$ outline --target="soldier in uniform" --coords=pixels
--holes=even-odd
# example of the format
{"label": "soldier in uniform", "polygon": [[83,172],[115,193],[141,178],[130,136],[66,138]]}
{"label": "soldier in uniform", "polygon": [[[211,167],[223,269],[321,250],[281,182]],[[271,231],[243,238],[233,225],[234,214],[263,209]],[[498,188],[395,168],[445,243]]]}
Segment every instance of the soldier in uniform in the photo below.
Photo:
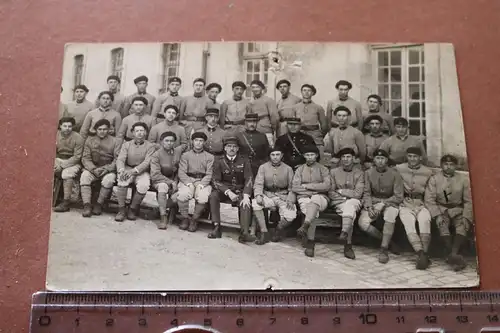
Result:
{"label": "soldier in uniform", "polygon": [[[179,227],[182,230],[187,230],[191,232],[196,232],[198,225],[198,220],[202,215],[209,200],[209,197],[212,190],[211,182],[213,176],[214,156],[204,150],[204,144],[207,140],[206,134],[202,132],[195,132],[191,137],[191,144],[192,148],[180,156],[178,175],[179,180],[178,185],[178,192],[173,195],[172,200],[178,203],[179,211],[183,219]],[[191,218],[189,216],[189,200],[195,198],[195,205],[194,212]]]}
{"label": "soldier in uniform", "polygon": [[[404,227],[409,241],[418,256],[416,266],[417,269],[424,270],[429,266],[428,251],[431,238],[431,216],[429,211],[424,204],[424,193],[429,179],[433,173],[431,169],[422,165],[422,152],[420,148],[416,147],[411,147],[407,149],[407,163],[399,164],[396,167],[402,178],[404,185],[404,199],[399,208],[399,217]],[[416,225],[418,221],[420,235],[417,234]]]}
{"label": "soldier in uniform", "polygon": [[212,221],[214,228],[207,238],[221,238],[221,230],[220,203],[230,203],[234,206],[238,207],[239,213],[240,231],[239,242],[243,243],[255,241],[255,237],[249,234],[249,228],[252,216],[250,195],[252,195],[253,177],[249,160],[245,157],[238,153],[239,147],[239,140],[235,137],[224,137],[224,145],[225,155],[214,162],[213,183],[214,187],[210,195],[210,209]]}
{"label": "soldier in uniform", "polygon": [[413,147],[419,147],[422,152],[422,162],[425,166],[427,163],[427,155],[422,140],[417,136],[409,135],[408,120],[404,118],[397,118],[394,120],[395,134],[387,139],[380,145],[380,149],[382,149],[389,153],[389,156],[392,162],[396,164],[400,164],[406,162],[406,152],[408,148]]}
{"label": "soldier in uniform", "polygon": [[[113,96],[112,105],[111,103],[111,108],[119,113],[122,119],[129,115],[128,110],[124,110],[124,106],[126,97],[119,92],[119,86],[122,80],[118,76],[114,75],[110,75],[107,79],[108,90]],[[94,104],[94,108],[99,108],[101,104],[100,103],[100,98],[97,98]]]}
{"label": "soldier in uniform", "polygon": [[232,83],[233,97],[230,99],[223,101],[220,108],[220,127],[232,135],[236,135],[236,132],[244,130],[245,120],[245,116],[250,110],[250,101],[242,96],[247,88],[244,82],[240,81],[236,81]]}
{"label": "soldier in uniform", "polygon": [[259,80],[253,80],[250,86],[252,90],[252,100],[250,103],[251,112],[258,114],[259,120],[257,127],[257,130],[266,134],[270,146],[274,146],[274,136],[276,135],[279,124],[279,115],[275,101],[269,97],[264,95],[265,86],[263,82]]}
{"label": "soldier in uniform", "polygon": [[326,118],[325,111],[322,106],[313,102],[312,100],[312,96],[316,95],[317,91],[313,85],[305,84],[301,87],[302,101],[295,105],[292,109],[295,117],[300,118],[302,126],[301,130],[305,133],[313,137],[314,141],[320,152],[320,158],[323,158],[324,154],[324,137],[328,130],[328,123]]}
{"label": "soldier in uniform", "polygon": [[[116,194],[119,207],[119,211],[114,220],[120,222],[124,221],[125,217],[129,220],[135,220],[141,203],[150,187],[150,176],[149,172],[151,159],[155,150],[155,145],[146,140],[148,128],[146,124],[140,122],[132,125],[132,130],[134,134],[134,139],[123,143],[118,157],[116,163],[118,186]],[[128,214],[125,205],[129,184],[135,184],[136,190],[129,207]]]}
{"label": "soldier in uniform", "polygon": [[167,91],[158,97],[153,104],[151,116],[153,117],[155,125],[156,124],[163,122],[165,118],[165,107],[168,105],[175,105],[179,110],[185,108],[185,102],[183,97],[179,96],[178,92],[182,84],[182,80],[178,77],[172,77],[168,79],[168,86]]}
{"label": "soldier in uniform", "polygon": [[[80,183],[82,200],[84,205],[82,215],[84,217],[90,217],[93,215],[101,215],[102,211],[102,206],[110,196],[116,180],[116,160],[119,154],[121,145],[120,140],[109,135],[110,122],[106,119],[100,119],[94,126],[96,135],[87,139],[84,146],[81,162],[84,169],[80,178]],[[92,192],[91,185],[97,181],[101,181],[101,186],[98,198],[96,204],[92,208],[91,203]]]}
{"label": "soldier in uniform", "polygon": [[318,217],[320,212],[324,211],[328,206],[328,192],[331,186],[331,180],[329,170],[324,166],[317,162],[319,155],[319,150],[315,145],[304,147],[304,156],[306,163],[299,166],[295,172],[292,184],[292,190],[297,196],[297,200],[301,211],[305,216],[302,226],[297,230],[297,234],[302,240],[305,247],[305,255],[309,257],[314,257],[315,239],[315,232],[316,226],[315,221]]}
{"label": "soldier in uniform", "polygon": [[370,126],[368,118],[376,115],[382,118],[381,131],[389,136],[395,133],[394,125],[393,120],[394,122],[393,116],[385,112],[380,109],[382,105],[382,101],[381,96],[374,94],[368,96],[367,100],[368,110],[367,112],[363,112],[363,128],[362,132],[365,133],[370,132]]}
{"label": "soldier in uniform", "polygon": [[222,87],[220,84],[216,83],[211,83],[206,86],[206,93],[209,100],[209,102],[207,105],[207,109],[210,108],[220,110],[220,105],[217,101],[218,94],[219,95],[222,91]]}
{"label": "soldier in uniform", "polygon": [[363,122],[369,126],[369,133],[365,134],[366,153],[366,157],[364,165],[366,170],[372,166],[373,154],[380,146],[380,145],[390,136],[382,131],[381,126],[384,121],[382,117],[377,114],[367,116]]}
{"label": "soldier in uniform", "polygon": [[[363,199],[363,207],[358,222],[359,228],[371,236],[381,240],[381,250],[378,257],[379,263],[386,264],[389,260],[388,249],[391,244],[391,240],[394,230],[395,224],[399,211],[399,206],[403,201],[404,188],[403,181],[397,170],[388,166],[389,155],[386,151],[379,149],[374,152],[374,167],[365,171],[365,179]],[[371,224],[383,215],[384,223],[382,234]]]}
{"label": "soldier in uniform", "polygon": [[102,91],[99,95],[100,106],[98,108],[88,112],[85,118],[82,126],[80,130],[80,134],[84,140],[89,136],[95,135],[94,127],[96,122],[101,119],[106,119],[110,122],[111,126],[109,130],[109,135],[115,136],[117,131],[120,127],[122,120],[121,115],[115,110],[110,107],[113,102],[113,93],[106,91]]}
{"label": "soldier in uniform", "polygon": [[[455,271],[463,270],[466,266],[465,260],[459,253],[461,247],[465,241],[469,230],[473,224],[473,214],[470,185],[470,181],[468,176],[464,174],[460,174],[456,172],[458,161],[455,156],[446,154],[441,159],[441,165],[442,171],[430,177],[425,193],[425,204],[434,220],[436,221],[439,231],[441,237],[449,254],[448,261]],[[454,225],[455,233],[453,241],[449,231],[450,224]]]}
{"label": "soldier in uniform", "polygon": [[148,100],[148,103],[144,113],[151,115],[152,113],[152,107],[155,103],[156,97],[152,95],[147,92],[148,80],[147,76],[142,75],[134,79],[134,83],[137,88],[137,92],[129,96],[125,99],[124,106],[124,114],[131,114],[131,109],[132,101],[136,97],[142,96]]}
{"label": "soldier in uniform", "polygon": [[280,91],[282,97],[277,101],[277,106],[280,124],[276,136],[278,137],[286,133],[287,129],[285,119],[291,117],[295,117],[295,113],[292,107],[301,101],[299,97],[294,95],[290,93],[291,83],[287,79],[283,79],[278,81],[276,85],[276,89]]}
{"label": "soldier in uniform", "polygon": [[157,148],[160,148],[161,142],[160,138],[163,133],[168,131],[176,133],[176,141],[174,146],[175,148],[180,146],[181,151],[185,151],[188,146],[188,142],[186,134],[185,128],[179,124],[179,122],[175,120],[178,117],[179,111],[178,107],[175,105],[166,105],[163,109],[165,120],[153,126],[150,132],[148,137],[148,141],[157,144]]}
{"label": "soldier in uniform", "polygon": [[[166,229],[168,224],[167,209],[172,209],[176,206],[170,196],[177,192],[178,182],[178,176],[177,172],[182,152],[183,149],[175,148],[177,137],[175,133],[170,131],[168,131],[161,134],[160,139],[161,145],[162,147],[153,154],[150,167],[151,179],[153,186],[157,191],[157,198],[160,214],[160,222],[158,225],[158,229]],[[173,222],[174,214],[171,214],[170,224]]]}
{"label": "soldier in uniform", "polygon": [[338,123],[338,126],[331,129],[325,143],[325,152],[331,153],[333,157],[331,160],[331,167],[334,168],[338,166],[340,161],[334,156],[342,149],[348,147],[354,149],[359,158],[359,162],[364,163],[366,156],[366,145],[362,132],[349,124],[349,119],[351,112],[346,106],[339,106],[333,111]]}
{"label": "soldier in uniform", "polygon": [[78,132],[83,124],[83,122],[88,112],[94,109],[93,103],[87,100],[86,97],[89,91],[89,89],[84,85],[77,85],[74,89],[74,94],[75,100],[68,103],[67,102],[66,109],[63,116],[67,117],[71,117],[75,119],[75,125],[72,131]]}
{"label": "soldier in uniform", "polygon": [[277,228],[272,240],[276,242],[280,241],[283,237],[284,228],[290,225],[296,217],[297,211],[295,203],[296,197],[292,190],[293,171],[291,167],[282,162],[283,152],[277,147],[270,150],[270,161],[266,162],[259,167],[255,177],[254,188],[254,198],[252,201],[253,213],[257,221],[261,231],[260,237],[255,243],[259,245],[265,244],[269,240],[265,217],[263,210],[265,208],[273,208],[278,209],[280,218]]}
{"label": "soldier in uniform", "polygon": [[298,166],[306,162],[304,156],[303,157],[305,147],[315,145],[315,141],[310,135],[300,132],[301,124],[301,118],[286,118],[287,126],[287,133],[279,137],[276,141],[276,146],[284,153],[283,160],[284,163],[292,167],[294,171],[298,168]]}
{"label": "soldier in uniform", "polygon": [[352,248],[352,239],[353,225],[357,214],[361,208],[361,199],[363,195],[364,187],[364,172],[358,168],[354,168],[354,159],[356,155],[355,151],[351,148],[343,148],[337,154],[337,158],[341,159],[341,166],[330,171],[332,185],[329,192],[330,203],[338,214],[342,215],[342,230],[339,239],[345,241],[344,248],[344,257],[351,259],[355,259],[355,254]]}
{"label": "soldier in uniform", "polygon": [[208,137],[204,144],[204,150],[215,156],[222,156],[224,152],[223,145],[223,137],[227,134],[224,130],[219,127],[219,109],[211,107],[207,109],[205,117],[206,121],[206,125],[202,128],[196,131],[204,133]]}
{"label": "soldier in uniform", "polygon": [[150,129],[154,123],[151,115],[145,114],[145,110],[148,105],[148,100],[141,96],[136,96],[132,101],[131,114],[127,116],[123,119],[120,127],[117,134],[117,138],[121,140],[129,141],[133,139],[134,135],[132,131],[132,126],[138,122],[142,122],[146,124]]}
{"label": "soldier in uniform", "polygon": [[193,81],[193,88],[194,92],[193,95],[185,97],[185,104],[184,109],[180,109],[179,119],[181,124],[185,127],[187,137],[191,137],[191,134],[195,131],[202,128],[205,124],[205,115],[208,105],[213,103],[204,93],[205,84],[205,80],[201,78],[198,78]]}
{"label": "soldier in uniform", "polygon": [[238,153],[248,158],[252,167],[252,173],[255,177],[259,168],[259,167],[268,160],[270,147],[266,136],[264,133],[257,131],[258,115],[254,113],[250,113],[245,116],[245,131],[238,132],[236,135],[239,141],[239,149]]}
{"label": "soldier in uniform", "polygon": [[56,139],[56,157],[54,165],[54,175],[60,175],[63,181],[63,201],[53,209],[56,212],[68,212],[75,178],[81,169],[80,161],[82,156],[84,140],[82,138],[77,132],[72,131],[72,128],[75,123],[74,118],[62,117],[59,122],[59,130]]}
{"label": "soldier in uniform", "polygon": [[327,105],[326,116],[328,123],[329,127],[338,127],[339,124],[337,119],[334,114],[334,110],[339,106],[343,106],[349,109],[351,113],[349,119],[348,124],[360,130],[362,129],[362,107],[360,102],[352,98],[348,95],[350,90],[352,89],[352,85],[349,81],[341,80],[336,83],[335,87],[338,92],[338,96],[336,99],[328,101]]}

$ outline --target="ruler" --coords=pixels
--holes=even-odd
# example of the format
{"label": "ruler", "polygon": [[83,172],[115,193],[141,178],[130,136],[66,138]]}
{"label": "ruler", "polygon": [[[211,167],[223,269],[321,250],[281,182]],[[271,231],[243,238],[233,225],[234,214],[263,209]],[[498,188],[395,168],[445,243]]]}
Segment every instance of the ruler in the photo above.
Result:
{"label": "ruler", "polygon": [[437,291],[346,292],[208,292],[128,293],[78,292],[74,293],[58,292],[41,292],[33,295],[30,329],[32,333],[94,333],[115,332],[126,333],[201,332],[240,333],[277,332],[321,332],[438,333],[468,333],[477,332],[500,333],[500,292],[462,291]]}

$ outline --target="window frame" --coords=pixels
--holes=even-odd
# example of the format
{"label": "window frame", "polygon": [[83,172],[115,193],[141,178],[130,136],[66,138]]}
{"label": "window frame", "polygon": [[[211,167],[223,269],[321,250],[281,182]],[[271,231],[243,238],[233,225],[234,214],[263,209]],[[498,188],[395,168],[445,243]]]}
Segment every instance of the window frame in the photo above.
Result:
{"label": "window frame", "polygon": [[83,78],[85,62],[85,58],[84,54],[78,54],[73,57],[73,87],[75,87],[83,83]]}
{"label": "window frame", "polygon": [[[243,81],[249,86],[251,82],[255,79],[256,71],[248,72],[248,65],[251,61],[253,64],[253,68],[255,68],[255,63],[259,62],[260,69],[258,73],[259,78],[267,87],[269,80],[269,65],[268,52],[264,51],[265,47],[264,43],[252,42],[244,42],[243,45],[243,53],[242,57],[243,75],[244,77]],[[251,44],[258,46],[259,50],[260,51],[254,52],[249,51],[249,45]],[[245,95],[248,99],[252,96],[250,88],[245,91]],[[252,79],[248,81],[248,75],[252,75]]]}
{"label": "window frame", "polygon": [[[118,48],[113,48],[110,52],[111,56],[110,75],[117,75],[123,83],[123,77],[125,65],[124,66],[125,53],[125,49],[122,47],[116,47]],[[116,57],[121,53],[121,66],[117,66],[117,61],[120,57]],[[120,84],[119,87],[119,91],[121,87],[121,85]]]}
{"label": "window frame", "polygon": [[[159,93],[163,93],[167,91],[168,87],[168,80],[172,77],[179,76],[180,71],[181,43],[163,43],[161,51],[162,65],[162,71],[161,79],[162,81],[160,90],[159,88]],[[177,53],[177,59],[173,61],[170,60],[172,52],[172,46],[176,44],[177,51],[173,53]],[[175,74],[170,76],[169,69],[175,68]]]}

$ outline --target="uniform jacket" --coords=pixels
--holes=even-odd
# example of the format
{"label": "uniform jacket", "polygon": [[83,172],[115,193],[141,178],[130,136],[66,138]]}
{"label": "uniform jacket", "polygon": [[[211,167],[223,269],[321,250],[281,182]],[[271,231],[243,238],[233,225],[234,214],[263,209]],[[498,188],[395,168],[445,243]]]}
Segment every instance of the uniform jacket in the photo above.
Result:
{"label": "uniform jacket", "polygon": [[253,187],[253,180],[251,166],[249,160],[245,157],[239,154],[238,153],[232,162],[226,155],[217,158],[214,163],[213,180],[213,184],[215,189],[224,194],[228,189],[236,193],[241,193],[251,195]]}
{"label": "uniform jacket", "polygon": [[84,168],[91,171],[99,167],[104,167],[109,172],[116,172],[116,160],[120,154],[121,144],[120,140],[114,137],[107,135],[103,140],[97,136],[89,137],[85,142],[82,159],[81,161]]}

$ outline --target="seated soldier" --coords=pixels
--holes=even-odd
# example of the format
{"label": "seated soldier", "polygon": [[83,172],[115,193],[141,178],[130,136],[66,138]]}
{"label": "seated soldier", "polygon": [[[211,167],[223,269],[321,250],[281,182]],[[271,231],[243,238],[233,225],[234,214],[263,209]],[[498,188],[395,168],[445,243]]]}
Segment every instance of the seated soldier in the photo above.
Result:
{"label": "seated soldier", "polygon": [[[119,139],[109,135],[110,122],[106,119],[100,119],[94,126],[96,135],[88,138],[85,143],[82,159],[81,161],[84,169],[81,175],[80,182],[82,199],[84,206],[82,216],[87,218],[93,215],[101,215],[102,211],[102,206],[110,196],[116,180],[116,160],[120,151],[121,143]],[[91,188],[92,182],[101,181],[101,187],[97,201],[92,209],[91,202],[92,193]]]}
{"label": "seated soldier", "polygon": [[[204,148],[205,150],[215,156],[222,156],[224,151],[223,150],[223,138],[226,133],[224,130],[219,127],[219,110],[215,108],[208,108],[205,115],[206,124],[200,129],[196,130],[196,132],[202,132],[207,136],[207,140],[205,141]],[[214,90],[218,88],[215,86]]]}
{"label": "seated soldier", "polygon": [[148,136],[148,141],[157,144],[157,149],[161,149],[161,142],[160,138],[163,133],[169,131],[175,133],[177,138],[175,143],[174,148],[181,146],[181,151],[186,151],[188,144],[188,140],[186,136],[185,128],[182,126],[175,120],[179,113],[179,108],[175,105],[168,105],[163,108],[164,117],[165,119],[152,127],[150,132]]}
{"label": "seated soldier", "polygon": [[297,235],[302,238],[303,244],[305,247],[305,255],[309,257],[314,257],[315,239],[315,228],[316,230],[315,219],[319,218],[319,213],[325,210],[328,206],[328,197],[327,195],[331,185],[331,179],[328,169],[316,161],[319,156],[319,149],[314,145],[305,147],[303,151],[306,163],[298,167],[294,175],[292,183],[292,191],[296,193],[300,209],[305,216],[302,226],[297,231]]}
{"label": "seated soldier", "polygon": [[[134,134],[134,139],[123,143],[118,157],[116,162],[118,185],[116,194],[119,207],[119,211],[114,220],[120,222],[124,221],[125,217],[130,220],[135,220],[141,203],[150,187],[150,178],[149,169],[152,156],[155,151],[155,145],[145,140],[147,134],[148,128],[146,124],[140,122],[132,125],[132,130]],[[132,198],[128,212],[125,205],[128,188],[130,184],[135,184],[136,192]]]}
{"label": "seated soldier", "polygon": [[69,206],[75,178],[81,169],[80,161],[82,156],[84,142],[81,135],[71,130],[75,122],[74,118],[62,117],[59,122],[59,129],[56,140],[56,157],[54,167],[54,174],[59,175],[63,181],[63,201],[53,209],[56,212],[66,212],[70,210]]}
{"label": "seated soldier", "polygon": [[[381,245],[381,250],[378,259],[380,263],[386,264],[389,260],[388,250],[394,230],[396,219],[399,212],[398,207],[402,203],[403,199],[404,188],[402,179],[396,169],[388,167],[389,156],[386,151],[379,149],[374,152],[374,167],[365,171],[365,179],[363,199],[363,206],[358,223],[359,227],[369,235],[382,240]],[[384,223],[382,234],[371,224],[383,215]]]}
{"label": "seated soldier", "polygon": [[[430,177],[425,193],[425,204],[430,212],[433,219],[435,219],[441,237],[449,254],[448,261],[455,271],[463,270],[466,266],[465,260],[459,253],[461,247],[465,241],[469,230],[473,224],[473,216],[471,196],[470,181],[468,175],[464,174],[460,174],[456,172],[458,161],[456,157],[452,155],[444,155],[441,159],[441,165],[442,171]],[[454,226],[455,232],[455,236],[452,243],[450,232],[450,223]]]}
{"label": "seated soldier", "polygon": [[252,201],[253,213],[257,221],[261,231],[261,237],[255,242],[260,246],[268,241],[268,234],[265,217],[263,210],[265,208],[277,208],[279,212],[280,220],[276,229],[276,232],[272,240],[276,242],[283,238],[283,229],[292,223],[297,214],[295,203],[296,197],[292,190],[293,171],[291,167],[282,162],[283,153],[276,147],[270,151],[270,161],[263,164],[259,167],[255,178],[254,189],[254,198]]}
{"label": "seated soldier", "polygon": [[344,257],[351,259],[355,259],[355,254],[352,248],[352,242],[353,224],[357,214],[361,208],[361,199],[363,195],[364,187],[364,173],[358,168],[354,168],[354,159],[356,156],[355,151],[351,148],[344,148],[337,153],[336,157],[340,160],[341,166],[330,171],[332,185],[329,194],[331,204],[338,214],[342,215],[342,231],[339,237],[340,240],[345,241],[344,248]]}
{"label": "seated soldier", "polygon": [[[428,257],[428,250],[431,238],[431,216],[429,211],[424,205],[424,194],[426,186],[433,173],[431,169],[422,164],[422,150],[418,147],[411,147],[407,149],[407,163],[399,164],[396,167],[402,178],[404,185],[404,199],[399,208],[399,216],[407,235],[408,240],[418,255],[416,266],[417,269],[423,270],[427,269],[430,263]],[[420,235],[417,234],[416,225],[418,221]]]}
{"label": "seated soldier", "polygon": [[[177,138],[175,132],[168,131],[163,133],[160,137],[162,148],[154,153],[151,160],[150,170],[153,187],[158,191],[157,198],[160,214],[160,222],[158,225],[158,229],[166,229],[169,222],[167,216],[167,208],[172,209],[176,206],[171,199],[171,197],[177,190],[178,175],[177,172],[182,151],[182,147],[174,148]],[[170,223],[172,223],[175,215],[171,214],[171,218]],[[166,196],[170,196],[168,201]]]}
{"label": "seated soldier", "polygon": [[239,208],[239,220],[241,229],[239,239],[240,244],[253,241],[256,239],[248,233],[252,215],[250,197],[252,193],[252,186],[253,182],[250,162],[243,156],[238,153],[239,143],[237,137],[225,137],[224,144],[225,155],[217,159],[214,164],[213,181],[214,187],[210,195],[210,209],[212,221],[214,229],[208,236],[208,238],[221,238],[221,228],[220,203],[231,203]]}
{"label": "seated soldier", "polygon": [[[204,150],[204,144],[208,137],[202,132],[194,132],[191,137],[191,144],[192,148],[180,156],[178,175],[179,180],[178,185],[178,192],[173,195],[172,200],[178,204],[180,214],[183,219],[179,227],[182,230],[187,230],[191,232],[196,232],[198,225],[198,220],[202,215],[208,201],[212,188],[211,183],[213,175],[214,156]],[[195,198],[195,204],[193,216],[189,218],[189,200]]]}
{"label": "seated soldier", "polygon": [[116,137],[121,140],[128,141],[133,140],[132,125],[138,122],[142,122],[146,124],[150,129],[155,121],[152,116],[145,113],[148,105],[148,101],[145,97],[141,96],[137,96],[132,99],[131,114],[127,116],[123,119],[120,127],[117,133]]}

